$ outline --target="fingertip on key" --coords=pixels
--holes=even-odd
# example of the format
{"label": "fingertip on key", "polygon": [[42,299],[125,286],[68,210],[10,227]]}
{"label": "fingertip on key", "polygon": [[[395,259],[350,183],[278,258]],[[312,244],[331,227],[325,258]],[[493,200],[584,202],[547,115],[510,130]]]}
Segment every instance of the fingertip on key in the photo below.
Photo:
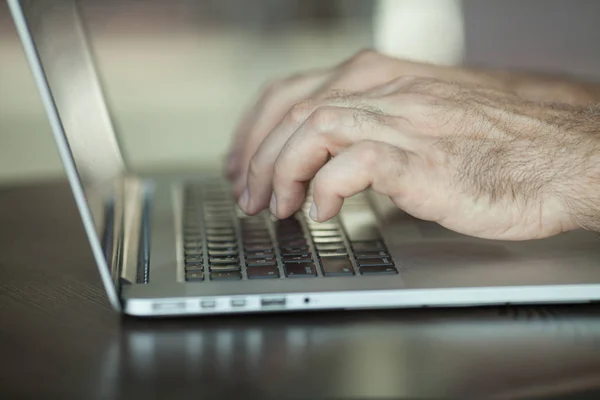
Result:
{"label": "fingertip on key", "polygon": [[318,222],[318,210],[317,206],[315,202],[313,202],[310,209],[309,214],[310,218],[316,222]]}
{"label": "fingertip on key", "polygon": [[272,215],[277,216],[277,199],[275,193],[272,193],[269,206],[270,211]]}
{"label": "fingertip on key", "polygon": [[248,188],[245,188],[238,202],[239,207],[245,212],[247,212],[250,200]]}

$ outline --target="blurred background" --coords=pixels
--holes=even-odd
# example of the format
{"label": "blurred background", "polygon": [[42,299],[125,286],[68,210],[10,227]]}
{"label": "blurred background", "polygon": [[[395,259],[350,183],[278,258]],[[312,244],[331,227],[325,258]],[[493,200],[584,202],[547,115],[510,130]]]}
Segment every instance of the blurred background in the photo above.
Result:
{"label": "blurred background", "polygon": [[[569,73],[597,80],[600,74],[600,1],[591,0],[186,0],[81,0],[82,9],[118,131],[133,167],[146,169],[190,167],[222,161],[238,117],[268,79],[311,68],[335,65],[362,48],[373,47],[392,55],[448,64],[464,63]],[[62,177],[63,172],[46,118],[5,2],[0,2],[0,184]]]}

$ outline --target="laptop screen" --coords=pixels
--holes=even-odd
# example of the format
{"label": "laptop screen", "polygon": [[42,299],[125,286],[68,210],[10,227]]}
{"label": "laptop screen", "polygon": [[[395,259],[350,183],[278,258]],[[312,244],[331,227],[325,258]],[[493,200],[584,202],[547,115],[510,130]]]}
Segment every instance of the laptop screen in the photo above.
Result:
{"label": "laptop screen", "polygon": [[40,93],[53,134],[99,269],[110,300],[116,309],[120,306],[115,286],[118,281],[118,258],[114,250],[122,236],[121,231],[123,223],[125,202],[123,174],[125,170],[122,156],[90,51],[75,0],[7,0],[35,81]]}
{"label": "laptop screen", "polygon": [[104,181],[122,173],[124,167],[121,153],[102,91],[100,82],[85,34],[84,27],[80,18],[75,0],[19,0],[23,15],[48,86],[79,176],[86,186]]}

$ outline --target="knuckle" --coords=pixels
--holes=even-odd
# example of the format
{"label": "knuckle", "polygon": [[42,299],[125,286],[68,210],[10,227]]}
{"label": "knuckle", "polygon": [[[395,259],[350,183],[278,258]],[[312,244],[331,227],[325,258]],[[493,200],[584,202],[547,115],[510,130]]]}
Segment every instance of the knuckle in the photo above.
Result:
{"label": "knuckle", "polygon": [[363,49],[358,52],[350,58],[350,64],[357,64],[370,63],[374,61],[375,59],[379,58],[379,53],[371,49]]}
{"label": "knuckle", "polygon": [[293,105],[290,109],[287,115],[288,121],[294,124],[302,123],[310,114],[313,108],[313,101],[309,100],[304,100]]}
{"label": "knuckle", "polygon": [[259,178],[262,175],[261,170],[261,165],[260,161],[258,157],[254,156],[250,161],[248,167],[248,177],[251,179]]}
{"label": "knuckle", "polygon": [[380,146],[376,143],[372,141],[365,141],[361,143],[361,144],[357,153],[358,162],[366,168],[369,169],[377,165],[378,161],[381,156],[381,151]]}
{"label": "knuckle", "polygon": [[396,79],[395,79],[394,83],[398,85],[399,87],[403,87],[403,86],[407,87],[412,85],[419,81],[420,77],[412,75],[405,75]]}
{"label": "knuckle", "polygon": [[326,131],[333,125],[334,125],[337,117],[337,113],[335,108],[329,107],[322,107],[315,110],[309,117],[309,121],[311,128],[318,132]]}
{"label": "knuckle", "polygon": [[416,106],[422,106],[431,107],[436,106],[440,104],[440,98],[436,95],[430,92],[420,91],[411,91],[403,95],[404,100]]}
{"label": "knuckle", "polygon": [[412,78],[406,86],[406,90],[411,93],[425,93],[430,92],[432,88],[434,83],[431,78],[421,77],[410,77]]}

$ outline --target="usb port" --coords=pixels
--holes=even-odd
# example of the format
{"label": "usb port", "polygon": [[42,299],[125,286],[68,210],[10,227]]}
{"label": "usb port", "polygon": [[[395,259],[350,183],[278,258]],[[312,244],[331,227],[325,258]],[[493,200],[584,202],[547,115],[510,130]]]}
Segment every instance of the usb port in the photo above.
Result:
{"label": "usb port", "polygon": [[231,302],[231,306],[234,307],[244,307],[246,304],[246,300],[244,299],[232,299]]}
{"label": "usb port", "polygon": [[202,300],[201,303],[201,307],[204,308],[215,308],[216,304],[216,301],[214,300]]}
{"label": "usb port", "polygon": [[261,306],[264,307],[282,307],[286,305],[286,298],[284,297],[274,297],[272,298],[262,298],[261,301]]}

